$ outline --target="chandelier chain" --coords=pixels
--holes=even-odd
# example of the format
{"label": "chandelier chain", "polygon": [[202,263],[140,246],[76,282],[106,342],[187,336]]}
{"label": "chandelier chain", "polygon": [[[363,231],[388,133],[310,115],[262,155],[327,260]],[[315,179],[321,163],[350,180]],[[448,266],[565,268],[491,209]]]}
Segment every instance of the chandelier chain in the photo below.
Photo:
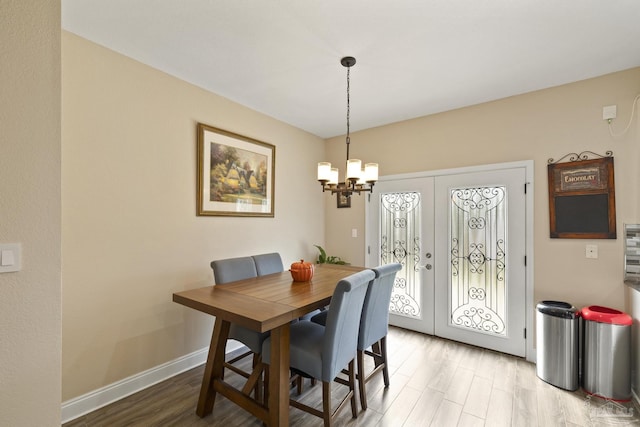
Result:
{"label": "chandelier chain", "polygon": [[347,147],[347,161],[350,157],[349,156],[350,134],[350,70],[351,66],[347,66],[347,113],[346,117],[347,129],[346,141]]}

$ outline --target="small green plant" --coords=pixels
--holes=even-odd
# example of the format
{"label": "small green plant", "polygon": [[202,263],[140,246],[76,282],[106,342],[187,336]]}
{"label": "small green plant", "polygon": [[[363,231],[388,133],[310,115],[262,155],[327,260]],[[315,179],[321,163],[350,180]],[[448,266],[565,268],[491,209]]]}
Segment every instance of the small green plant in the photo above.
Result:
{"label": "small green plant", "polygon": [[345,265],[348,263],[347,262],[336,256],[327,256],[326,251],[322,247],[318,245],[314,245],[319,251],[319,255],[317,260],[317,264],[332,264]]}

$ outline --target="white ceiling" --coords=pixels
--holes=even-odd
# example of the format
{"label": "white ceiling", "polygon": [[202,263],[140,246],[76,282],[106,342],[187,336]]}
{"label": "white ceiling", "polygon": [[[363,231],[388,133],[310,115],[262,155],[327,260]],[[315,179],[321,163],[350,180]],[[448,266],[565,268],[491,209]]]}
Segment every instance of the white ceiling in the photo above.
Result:
{"label": "white ceiling", "polygon": [[346,134],[346,69],[339,63],[342,56],[354,56],[358,62],[351,70],[351,131],[359,130],[475,104],[640,66],[640,0],[173,0],[62,0],[62,28],[179,78],[323,138]]}

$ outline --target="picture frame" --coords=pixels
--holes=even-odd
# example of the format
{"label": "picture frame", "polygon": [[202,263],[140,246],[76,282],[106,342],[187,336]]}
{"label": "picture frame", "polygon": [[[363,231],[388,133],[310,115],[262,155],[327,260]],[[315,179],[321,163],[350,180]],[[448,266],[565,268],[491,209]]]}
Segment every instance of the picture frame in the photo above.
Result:
{"label": "picture frame", "polygon": [[197,183],[196,187],[197,197],[197,216],[274,217],[275,173],[275,146],[271,144],[201,123],[197,123]]}
{"label": "picture frame", "polygon": [[569,162],[548,164],[548,178],[550,229],[550,238],[597,239],[616,239],[616,218],[615,201],[614,162],[612,156],[594,159],[584,159],[584,156],[578,155]]}
{"label": "picture frame", "polygon": [[[350,208],[351,206],[351,195],[349,194],[341,193],[337,193],[336,196],[337,204],[337,208]],[[339,183],[338,186],[340,188],[344,188],[345,187],[345,183]]]}

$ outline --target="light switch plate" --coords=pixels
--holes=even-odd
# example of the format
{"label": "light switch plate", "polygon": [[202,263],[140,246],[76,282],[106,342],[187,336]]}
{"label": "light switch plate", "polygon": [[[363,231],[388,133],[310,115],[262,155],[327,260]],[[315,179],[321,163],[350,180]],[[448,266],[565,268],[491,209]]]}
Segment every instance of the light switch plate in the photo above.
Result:
{"label": "light switch plate", "polygon": [[21,270],[21,244],[0,244],[0,273],[15,272]]}

